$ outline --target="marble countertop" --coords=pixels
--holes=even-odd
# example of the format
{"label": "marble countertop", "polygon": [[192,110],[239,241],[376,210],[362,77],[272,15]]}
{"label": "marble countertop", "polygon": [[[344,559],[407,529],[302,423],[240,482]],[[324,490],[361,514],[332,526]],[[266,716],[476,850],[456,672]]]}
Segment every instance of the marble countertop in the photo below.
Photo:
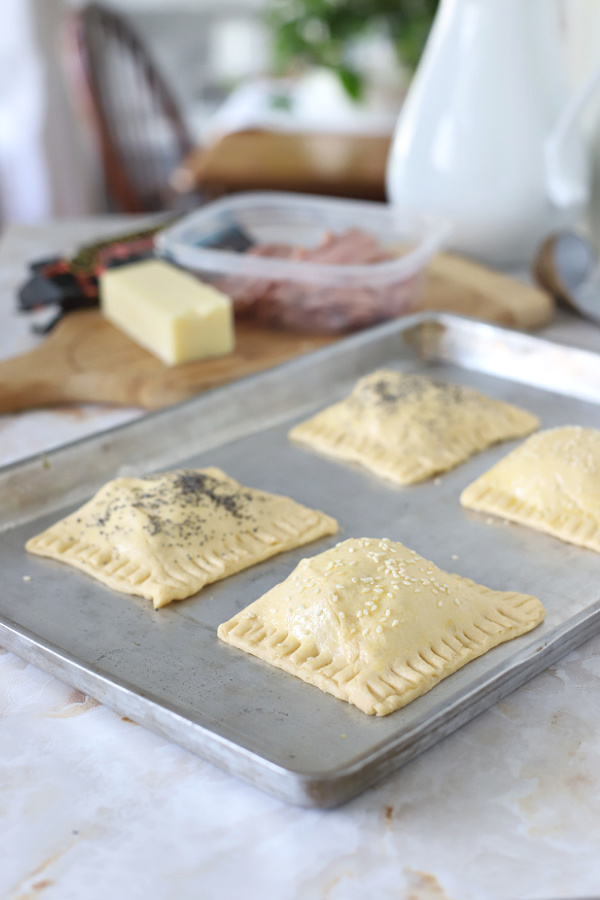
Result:
{"label": "marble countertop", "polygon": [[[286,806],[117,714],[0,648],[0,896],[9,900],[84,900],[103,897],[154,900],[243,897],[247,900],[365,900],[539,900],[600,897],[600,634],[383,782],[339,809],[315,811]],[[14,290],[26,275],[25,261],[122,227],[122,219],[8,228],[0,246],[0,358],[23,352],[36,344],[28,318],[15,313]],[[0,417],[0,465],[139,416],[139,410],[81,406]],[[600,350],[600,330],[564,316],[544,332],[552,339]]]}

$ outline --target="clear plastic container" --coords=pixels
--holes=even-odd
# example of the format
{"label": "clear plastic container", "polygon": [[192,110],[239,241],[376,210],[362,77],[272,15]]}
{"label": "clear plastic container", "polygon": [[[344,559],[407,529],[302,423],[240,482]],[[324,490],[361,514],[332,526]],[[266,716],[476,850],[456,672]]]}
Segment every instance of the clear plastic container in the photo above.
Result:
{"label": "clear plastic container", "polygon": [[232,297],[237,316],[245,315],[275,327],[315,333],[345,333],[405,314],[415,307],[429,259],[441,248],[447,230],[444,224],[425,218],[409,218],[392,207],[377,203],[276,192],[253,192],[229,196],[209,204],[188,215],[161,233],[157,241],[157,253],[212,283]]}

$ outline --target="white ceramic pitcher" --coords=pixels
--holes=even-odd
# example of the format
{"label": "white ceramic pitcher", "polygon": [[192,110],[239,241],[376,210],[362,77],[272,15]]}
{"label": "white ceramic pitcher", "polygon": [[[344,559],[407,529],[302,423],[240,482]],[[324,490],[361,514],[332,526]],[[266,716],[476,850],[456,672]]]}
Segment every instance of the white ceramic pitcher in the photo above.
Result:
{"label": "white ceramic pitcher", "polygon": [[452,248],[493,265],[505,267],[527,266],[543,238],[556,229],[577,223],[589,202],[591,167],[578,119],[585,103],[600,80],[600,64],[576,95],[570,97],[564,72],[557,3],[550,0],[442,0],[428,42],[399,118],[386,169],[388,201],[405,211],[436,214],[452,224]]}

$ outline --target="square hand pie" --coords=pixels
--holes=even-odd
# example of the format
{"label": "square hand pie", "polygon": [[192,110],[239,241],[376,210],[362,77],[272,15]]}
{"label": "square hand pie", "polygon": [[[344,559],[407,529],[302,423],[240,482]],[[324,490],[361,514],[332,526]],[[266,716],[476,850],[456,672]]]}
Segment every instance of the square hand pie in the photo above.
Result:
{"label": "square hand pie", "polygon": [[532,629],[545,618],[543,605],[534,596],[491,590],[440,569],[400,543],[375,539],[350,539],[310,559],[303,559],[289,577],[217,629],[220,638],[373,715],[384,716],[404,706],[471,660],[500,644]]}
{"label": "square hand pie", "polygon": [[289,435],[292,440],[342,460],[357,462],[376,474],[402,485],[412,484],[454,467],[489,445],[529,434],[538,427],[539,421],[534,415],[507,403],[489,398],[470,388],[433,381],[421,375],[404,374],[391,369],[380,369],[360,379],[348,397],[293,428]]}
{"label": "square hand pie", "polygon": [[566,426],[546,430],[534,435],[506,456],[463,491],[460,500],[463,507],[497,515],[547,533],[573,544],[600,551],[600,430],[575,426]]}
{"label": "square hand pie", "polygon": [[224,578],[274,555],[338,531],[337,521],[323,513],[308,508],[286,497],[243,486],[216,467],[194,470],[181,470],[139,478],[119,478],[109,482],[85,505],[27,542],[26,549],[33,553],[62,561],[82,570],[112,588],[151,599],[157,609],[174,600],[186,598],[208,584]]}

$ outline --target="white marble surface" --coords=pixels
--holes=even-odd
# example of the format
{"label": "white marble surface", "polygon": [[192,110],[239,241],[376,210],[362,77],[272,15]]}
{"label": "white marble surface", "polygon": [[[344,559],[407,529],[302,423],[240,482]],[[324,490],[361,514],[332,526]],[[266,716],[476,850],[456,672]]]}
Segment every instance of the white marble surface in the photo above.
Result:
{"label": "white marble surface", "polygon": [[[309,811],[286,806],[117,715],[9,653],[0,651],[0,896],[8,900],[114,898],[169,900],[228,898],[291,900],[541,900],[600,896],[600,635],[379,785],[336,811]],[[14,314],[14,288],[25,275],[24,260],[98,233],[98,222],[9,230],[0,249],[0,358],[23,351],[34,344],[27,319]],[[139,415],[137,411],[86,407],[0,417],[0,462],[4,463]],[[600,330],[565,319],[549,330],[549,336],[600,350]],[[104,223],[104,231],[114,229],[115,221]]]}

